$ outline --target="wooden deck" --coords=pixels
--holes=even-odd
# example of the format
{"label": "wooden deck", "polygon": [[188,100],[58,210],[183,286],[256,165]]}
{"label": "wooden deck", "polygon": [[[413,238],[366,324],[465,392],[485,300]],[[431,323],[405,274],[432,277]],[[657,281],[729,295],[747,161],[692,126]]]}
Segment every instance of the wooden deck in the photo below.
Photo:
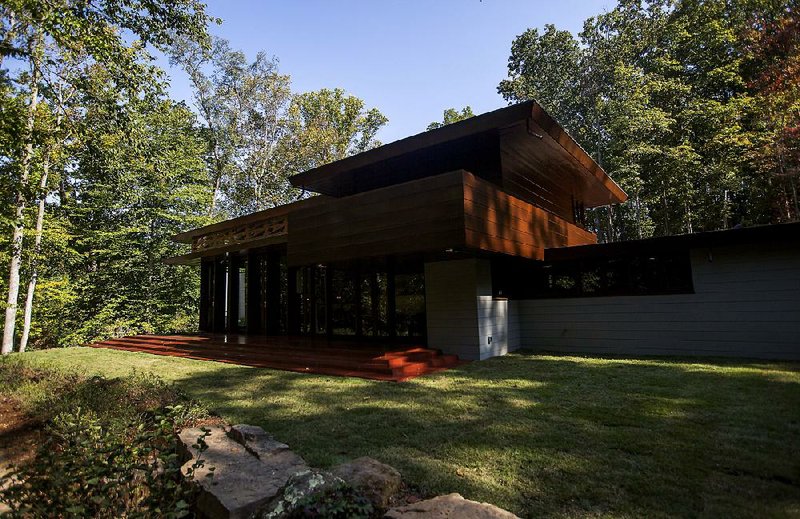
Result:
{"label": "wooden deck", "polygon": [[438,351],[418,346],[400,346],[375,343],[354,342],[302,337],[281,337],[205,334],[192,336],[174,336],[138,335],[97,342],[88,346],[169,356],[299,372],[341,376],[347,376],[386,381],[402,381],[462,364],[456,355],[445,355]]}

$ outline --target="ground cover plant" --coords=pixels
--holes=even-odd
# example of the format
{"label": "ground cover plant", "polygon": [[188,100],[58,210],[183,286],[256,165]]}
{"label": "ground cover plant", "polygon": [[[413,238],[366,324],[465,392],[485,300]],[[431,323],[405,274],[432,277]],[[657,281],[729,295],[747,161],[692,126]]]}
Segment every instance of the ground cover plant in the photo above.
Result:
{"label": "ground cover plant", "polygon": [[27,353],[23,358],[27,365],[71,370],[79,367],[109,377],[127,375],[133,369],[155,373],[232,422],[260,425],[316,466],[325,467],[360,456],[371,456],[394,466],[425,495],[456,491],[471,499],[491,502],[523,516],[586,517],[667,517],[672,516],[781,517],[800,516],[800,364],[728,360],[626,359],[514,354],[398,384],[301,374],[100,349],[80,348]]}
{"label": "ground cover plant", "polygon": [[2,424],[3,447],[23,441],[29,452],[11,451],[12,469],[0,465],[0,500],[10,517],[183,517],[190,514],[190,507],[195,497],[195,488],[183,481],[180,471],[182,460],[178,453],[175,432],[181,427],[208,418],[205,409],[188,399],[172,386],[149,374],[136,374],[111,380],[96,375],[89,377],[70,370],[57,370],[29,367],[13,359],[0,362],[0,394],[18,404],[14,414],[15,422]]}

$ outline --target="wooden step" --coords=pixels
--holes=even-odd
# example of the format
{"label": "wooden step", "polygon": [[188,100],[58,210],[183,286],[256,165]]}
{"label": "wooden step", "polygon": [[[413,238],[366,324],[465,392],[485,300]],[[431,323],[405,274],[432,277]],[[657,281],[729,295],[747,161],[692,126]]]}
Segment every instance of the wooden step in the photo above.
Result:
{"label": "wooden step", "polygon": [[425,374],[435,372],[462,364],[456,355],[442,355],[440,351],[417,346],[396,346],[392,345],[329,341],[314,338],[276,337],[233,335],[164,336],[138,335],[96,342],[88,346],[200,360],[204,360],[298,372],[343,376],[352,376],[377,380],[401,381]]}

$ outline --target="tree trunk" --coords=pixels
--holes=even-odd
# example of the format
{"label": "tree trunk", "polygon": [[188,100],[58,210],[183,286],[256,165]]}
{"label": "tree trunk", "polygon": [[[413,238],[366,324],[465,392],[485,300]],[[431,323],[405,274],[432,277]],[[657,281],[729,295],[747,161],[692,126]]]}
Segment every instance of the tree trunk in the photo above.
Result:
{"label": "tree trunk", "polygon": [[13,350],[19,291],[24,227],[24,213],[26,205],[26,197],[33,152],[33,135],[35,114],[38,102],[38,86],[39,64],[41,57],[41,38],[34,33],[31,43],[31,58],[30,95],[23,138],[24,146],[21,162],[20,178],[15,197],[15,208],[12,237],[7,300],[2,345],[0,349],[0,354],[7,355]]}
{"label": "tree trunk", "polygon": [[35,229],[35,236],[31,264],[31,275],[28,286],[24,311],[23,329],[19,346],[19,352],[23,352],[26,350],[30,332],[34,294],[38,278],[38,257],[40,253],[46,204],[46,190],[49,171],[49,154],[46,154],[43,162],[43,171],[40,186],[39,200],[37,212],[37,217]]}

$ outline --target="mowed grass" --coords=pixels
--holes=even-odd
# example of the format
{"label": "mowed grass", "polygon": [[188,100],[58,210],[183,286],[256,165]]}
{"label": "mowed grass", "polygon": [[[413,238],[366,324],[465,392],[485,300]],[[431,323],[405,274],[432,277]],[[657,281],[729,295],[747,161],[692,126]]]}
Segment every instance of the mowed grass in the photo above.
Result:
{"label": "mowed grass", "polygon": [[360,456],[371,456],[399,468],[407,482],[418,486],[426,494],[457,492],[473,500],[492,502],[524,517],[663,517],[686,516],[723,517],[800,517],[800,364],[717,360],[663,359],[626,359],[514,354],[397,384],[302,374],[99,349],[79,348],[26,353],[19,357],[28,363],[120,377],[134,370],[150,371],[172,382],[231,422],[257,424],[288,444],[315,466],[325,467]]}

